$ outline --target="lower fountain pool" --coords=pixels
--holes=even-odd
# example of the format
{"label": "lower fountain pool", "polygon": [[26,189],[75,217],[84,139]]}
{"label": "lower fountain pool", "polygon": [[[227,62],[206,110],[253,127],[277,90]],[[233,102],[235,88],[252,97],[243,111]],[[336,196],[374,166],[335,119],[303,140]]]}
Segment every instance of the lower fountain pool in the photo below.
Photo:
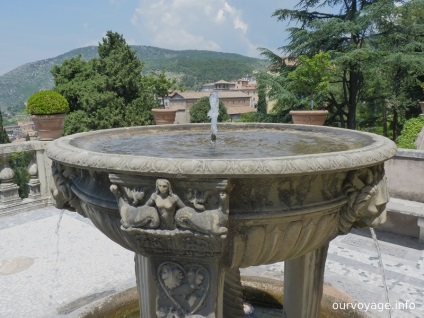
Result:
{"label": "lower fountain pool", "polygon": [[[278,280],[260,277],[242,276],[241,280],[243,288],[244,304],[244,318],[282,318],[284,313],[283,306],[283,283]],[[140,312],[138,302],[136,288],[131,288],[108,298],[87,309],[81,314],[80,318],[140,318]],[[352,300],[345,294],[325,284],[323,298],[321,302],[321,311],[320,318],[366,318],[363,313],[351,309],[343,310],[336,310],[332,308],[333,303],[351,302]]]}

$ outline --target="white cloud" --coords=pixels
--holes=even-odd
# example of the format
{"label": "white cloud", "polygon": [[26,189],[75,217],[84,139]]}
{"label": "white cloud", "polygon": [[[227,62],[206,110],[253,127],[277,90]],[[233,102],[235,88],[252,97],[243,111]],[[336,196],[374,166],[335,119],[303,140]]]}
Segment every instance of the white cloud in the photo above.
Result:
{"label": "white cloud", "polygon": [[224,22],[225,20],[225,15],[223,10],[221,8],[217,13],[215,19],[216,22],[219,23]]}
{"label": "white cloud", "polygon": [[243,31],[243,33],[246,33],[248,28],[247,24],[242,21],[239,17],[236,17],[233,22],[234,26],[235,29],[239,29]]}
{"label": "white cloud", "polygon": [[[251,55],[253,45],[247,38],[248,24],[243,18],[241,10],[231,5],[229,0],[148,0],[140,0],[131,20],[141,35],[140,44],[144,44],[173,49],[202,49],[219,51],[234,52]],[[237,46],[237,50],[232,49]]]}

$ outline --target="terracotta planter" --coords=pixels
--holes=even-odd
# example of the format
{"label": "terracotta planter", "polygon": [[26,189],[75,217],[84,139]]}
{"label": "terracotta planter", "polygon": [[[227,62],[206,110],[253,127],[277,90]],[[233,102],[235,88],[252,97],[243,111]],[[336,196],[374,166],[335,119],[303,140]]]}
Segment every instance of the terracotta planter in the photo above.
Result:
{"label": "terracotta planter", "polygon": [[38,134],[38,139],[44,141],[50,141],[58,138],[63,136],[64,126],[64,121],[67,114],[54,114],[50,115],[31,115],[31,119],[34,123],[35,129]]}
{"label": "terracotta planter", "polygon": [[295,111],[293,110],[288,113],[292,116],[293,125],[294,124],[319,125],[324,125],[328,112],[327,110],[313,110]]}
{"label": "terracotta planter", "polygon": [[152,109],[152,111],[154,118],[155,122],[157,125],[174,124],[177,110],[175,109]]}
{"label": "terracotta planter", "polygon": [[419,103],[421,108],[422,113],[424,114],[424,101],[420,101]]}

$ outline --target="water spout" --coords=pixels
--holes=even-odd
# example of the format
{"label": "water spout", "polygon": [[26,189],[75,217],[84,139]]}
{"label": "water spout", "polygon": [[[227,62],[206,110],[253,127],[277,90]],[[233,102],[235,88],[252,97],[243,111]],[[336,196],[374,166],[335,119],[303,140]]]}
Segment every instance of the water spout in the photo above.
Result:
{"label": "water spout", "polygon": [[[383,284],[385,290],[385,294],[386,302],[387,303],[389,304],[390,302],[387,284],[386,279],[386,277],[384,269],[384,265],[382,260],[382,256],[379,243],[375,232],[373,228],[370,228],[371,235],[375,245],[378,255],[380,272],[381,272]],[[391,317],[391,309],[389,308],[388,314],[389,312],[389,317]]]}
{"label": "water spout", "polygon": [[219,113],[219,102],[218,93],[214,90],[210,95],[209,99],[210,105],[210,109],[207,115],[211,120],[211,140],[214,144],[215,143],[217,134],[217,120]]}

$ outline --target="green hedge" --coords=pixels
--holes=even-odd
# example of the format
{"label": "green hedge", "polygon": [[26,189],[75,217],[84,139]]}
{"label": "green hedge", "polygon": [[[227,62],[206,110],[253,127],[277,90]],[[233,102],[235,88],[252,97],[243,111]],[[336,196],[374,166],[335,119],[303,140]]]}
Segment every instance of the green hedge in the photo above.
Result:
{"label": "green hedge", "polygon": [[420,132],[424,125],[424,116],[418,116],[420,117],[413,118],[406,121],[399,137],[397,138],[396,143],[399,148],[412,149],[417,149],[415,142]]}
{"label": "green hedge", "polygon": [[60,94],[56,92],[52,91],[39,91],[30,96],[27,102],[26,108],[26,112],[33,115],[46,115],[64,113],[69,113],[69,106],[67,100]]}

